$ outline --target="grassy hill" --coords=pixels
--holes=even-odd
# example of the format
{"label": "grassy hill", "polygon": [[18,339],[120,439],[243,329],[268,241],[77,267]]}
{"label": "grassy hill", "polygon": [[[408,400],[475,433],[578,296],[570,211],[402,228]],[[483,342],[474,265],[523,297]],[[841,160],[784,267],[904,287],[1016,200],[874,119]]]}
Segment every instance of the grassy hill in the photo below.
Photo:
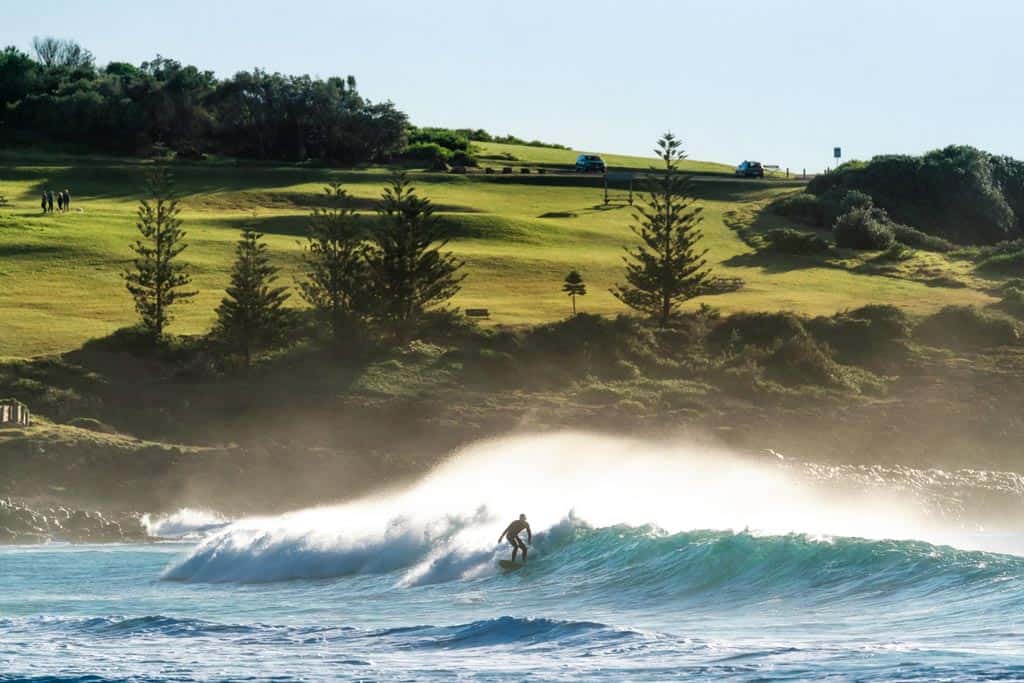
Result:
{"label": "grassy hill", "polygon": [[[574,164],[578,155],[587,150],[576,150],[497,143],[473,142],[473,146],[480,150],[479,155],[485,165],[507,160],[510,165],[524,164],[537,166],[571,168]],[[611,170],[646,169],[652,165],[653,159],[646,157],[611,154],[600,154]],[[696,173],[733,175],[734,167],[726,164],[693,160],[686,160],[680,166],[685,170]]]}
{"label": "grassy hill", "polygon": [[[134,321],[133,307],[119,275],[128,262],[144,162],[128,159],[17,154],[7,151],[0,172],[0,192],[12,205],[0,210],[0,357],[23,357],[65,351]],[[624,188],[614,188],[612,203],[605,207],[599,178],[551,175],[453,175],[413,172],[417,187],[437,204],[452,236],[450,247],[466,261],[468,277],[454,303],[461,307],[487,307],[495,324],[539,323],[565,317],[569,303],[560,290],[561,279],[570,268],[581,269],[590,293],[579,302],[582,311],[607,315],[625,310],[607,291],[622,275],[621,246],[631,242],[631,215]],[[809,314],[828,314],[869,303],[893,303],[912,312],[927,313],[947,304],[984,304],[993,301],[967,265],[931,253],[896,265],[881,267],[868,252],[826,257],[787,257],[756,250],[751,234],[788,224],[759,210],[770,201],[800,188],[797,184],[707,176],[694,184],[705,209],[705,242],[718,275],[743,278],[745,286],[737,292],[702,299],[726,311],[787,309]],[[192,265],[200,296],[179,308],[172,332],[197,333],[207,330],[227,279],[234,243],[242,226],[253,225],[268,235],[268,241],[290,284],[299,264],[306,217],[328,179],[342,182],[368,213],[384,185],[385,168],[343,171],[299,166],[237,165],[230,161],[175,165],[190,245],[182,257]],[[512,155],[518,163],[535,165],[571,163],[576,151],[481,143],[487,155]],[[72,189],[73,211],[65,215],[41,215],[38,194],[47,187]],[[605,155],[612,167],[646,167],[650,159]],[[712,173],[730,170],[721,164],[690,162],[687,170]],[[938,274],[957,283],[957,287],[928,286]]]}

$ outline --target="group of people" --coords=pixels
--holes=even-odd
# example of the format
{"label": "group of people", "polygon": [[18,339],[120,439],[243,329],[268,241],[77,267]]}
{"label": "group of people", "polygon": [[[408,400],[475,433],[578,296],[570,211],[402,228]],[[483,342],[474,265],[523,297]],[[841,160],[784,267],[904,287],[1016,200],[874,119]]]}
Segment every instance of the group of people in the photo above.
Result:
{"label": "group of people", "polygon": [[66,187],[63,191],[59,191],[55,193],[51,188],[43,192],[41,198],[41,208],[44,213],[50,213],[54,212],[55,197],[56,198],[57,210],[61,212],[69,211],[71,198],[69,190]]}

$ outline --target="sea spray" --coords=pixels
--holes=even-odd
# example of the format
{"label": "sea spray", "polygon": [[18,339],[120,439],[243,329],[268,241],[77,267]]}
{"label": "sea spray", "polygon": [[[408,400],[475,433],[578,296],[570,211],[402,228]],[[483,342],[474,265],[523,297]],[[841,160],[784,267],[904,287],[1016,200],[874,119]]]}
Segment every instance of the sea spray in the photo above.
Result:
{"label": "sea spray", "polygon": [[200,538],[227,525],[230,521],[219,513],[213,511],[190,508],[183,508],[173,513],[167,514],[143,514],[140,521],[150,536],[158,538],[171,539],[191,539]]}
{"label": "sea spray", "polygon": [[407,488],[334,506],[303,510],[279,516],[242,519],[204,539],[188,556],[169,567],[163,577],[172,580],[253,582],[397,572],[398,585],[434,583],[492,574],[495,559],[507,551],[495,544],[504,526],[521,512],[529,515],[538,546],[532,557],[537,558],[574,528],[647,528],[661,535],[695,530],[746,531],[759,535],[803,534],[808,538],[908,539],[985,548],[896,488],[875,486],[868,492],[837,480],[817,481],[772,459],[758,460],[704,447],[575,433],[561,433],[490,440],[465,448],[420,481]]}

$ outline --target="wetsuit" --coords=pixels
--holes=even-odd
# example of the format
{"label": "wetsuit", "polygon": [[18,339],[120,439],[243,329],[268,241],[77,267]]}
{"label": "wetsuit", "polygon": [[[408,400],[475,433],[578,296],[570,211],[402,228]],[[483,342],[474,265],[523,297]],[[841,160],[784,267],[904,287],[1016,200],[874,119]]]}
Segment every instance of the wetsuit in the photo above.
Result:
{"label": "wetsuit", "polygon": [[499,539],[506,538],[513,549],[512,561],[514,562],[517,552],[521,550],[523,555],[523,560],[525,563],[527,556],[527,547],[519,535],[524,529],[528,535],[528,541],[532,544],[532,532],[528,523],[522,520],[515,520],[508,526]]}

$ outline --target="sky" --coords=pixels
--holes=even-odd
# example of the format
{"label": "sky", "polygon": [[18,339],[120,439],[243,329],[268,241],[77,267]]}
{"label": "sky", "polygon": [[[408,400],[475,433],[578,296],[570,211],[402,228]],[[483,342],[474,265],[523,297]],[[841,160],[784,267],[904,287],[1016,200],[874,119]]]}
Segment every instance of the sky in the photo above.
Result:
{"label": "sky", "polygon": [[819,1],[561,0],[342,1],[180,0],[159,3],[146,0],[1,0],[0,43],[29,50],[33,36],[71,38],[92,51],[101,65],[113,60],[139,63],[159,54],[227,76],[251,68],[314,76],[355,75],[361,94],[373,100],[391,100],[418,125],[483,128],[496,133],[555,142],[592,152],[647,154],[660,134],[669,129],[682,138],[690,158],[736,164],[746,158],[812,172],[833,163],[833,148],[840,145],[844,161],[884,153],[919,153],[950,144],[966,144],[1024,159],[1024,39],[1024,2],[988,0]]}

